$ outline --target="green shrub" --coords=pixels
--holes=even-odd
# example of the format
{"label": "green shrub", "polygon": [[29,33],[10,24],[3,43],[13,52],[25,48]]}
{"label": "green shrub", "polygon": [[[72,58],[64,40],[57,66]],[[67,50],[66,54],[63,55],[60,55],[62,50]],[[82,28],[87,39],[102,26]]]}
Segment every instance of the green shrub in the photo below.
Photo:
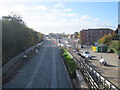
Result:
{"label": "green shrub", "polygon": [[77,65],[67,52],[64,52],[63,56],[64,60],[65,63],[68,70],[68,74],[72,77],[76,76],[75,75],[75,71],[76,69],[77,71],[78,67]]}

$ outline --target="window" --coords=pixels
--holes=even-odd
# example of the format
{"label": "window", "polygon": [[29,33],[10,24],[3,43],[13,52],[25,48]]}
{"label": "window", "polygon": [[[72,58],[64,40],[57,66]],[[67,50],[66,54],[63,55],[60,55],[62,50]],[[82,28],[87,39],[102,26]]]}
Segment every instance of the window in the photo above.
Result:
{"label": "window", "polygon": [[99,32],[102,33],[102,31]]}

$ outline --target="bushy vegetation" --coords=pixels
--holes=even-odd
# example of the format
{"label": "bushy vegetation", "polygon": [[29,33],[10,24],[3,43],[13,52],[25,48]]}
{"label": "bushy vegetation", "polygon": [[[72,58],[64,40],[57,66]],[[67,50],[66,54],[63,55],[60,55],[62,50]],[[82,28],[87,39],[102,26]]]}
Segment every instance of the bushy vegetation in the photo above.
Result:
{"label": "bushy vegetation", "polygon": [[27,27],[23,21],[20,16],[15,15],[9,16],[11,15],[4,17],[2,19],[2,64],[4,65],[6,63],[12,58],[25,50],[25,48],[28,48],[38,43],[39,41],[40,43],[43,39],[43,34],[39,32],[37,32],[32,29]]}
{"label": "bushy vegetation", "polygon": [[106,35],[108,34],[105,35],[101,38],[98,40],[98,44],[102,44],[109,45],[111,43],[112,39],[112,35],[110,34]]}
{"label": "bushy vegetation", "polygon": [[75,75],[73,74],[75,74],[75,70],[79,69],[78,68],[77,64],[75,62],[66,51],[67,50],[64,50],[63,57],[65,63],[68,71],[68,73],[72,79]]}
{"label": "bushy vegetation", "polygon": [[115,53],[120,53],[120,41],[116,40],[113,40],[109,46]]}
{"label": "bushy vegetation", "polygon": [[112,39],[114,35],[108,34],[109,35],[104,35],[103,37],[98,40],[98,44],[103,44],[108,47],[109,51],[114,51],[116,53],[120,53],[120,41],[118,40],[114,40]]}

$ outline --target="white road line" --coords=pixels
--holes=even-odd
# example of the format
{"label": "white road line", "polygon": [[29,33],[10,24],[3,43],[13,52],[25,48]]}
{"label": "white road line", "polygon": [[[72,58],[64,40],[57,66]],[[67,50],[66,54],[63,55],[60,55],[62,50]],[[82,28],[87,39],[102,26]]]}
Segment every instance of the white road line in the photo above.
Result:
{"label": "white road line", "polygon": [[[40,64],[42,59],[40,59],[40,61],[37,65],[34,72],[33,73],[30,79],[25,87],[26,88],[32,88],[35,78],[39,70]],[[45,54],[43,53],[40,55],[43,56],[42,54]],[[45,57],[40,57],[43,58]],[[44,50],[45,50],[45,49],[44,48]],[[44,52],[44,51],[43,50],[43,52]]]}
{"label": "white road line", "polygon": [[52,58],[52,73],[51,84],[51,88],[57,88],[57,82],[56,84],[57,79],[57,75],[56,71],[57,73],[56,66],[56,61],[54,60],[56,60],[54,55],[55,51],[54,52],[54,47],[51,48],[53,48],[53,52],[51,53],[53,53]]}

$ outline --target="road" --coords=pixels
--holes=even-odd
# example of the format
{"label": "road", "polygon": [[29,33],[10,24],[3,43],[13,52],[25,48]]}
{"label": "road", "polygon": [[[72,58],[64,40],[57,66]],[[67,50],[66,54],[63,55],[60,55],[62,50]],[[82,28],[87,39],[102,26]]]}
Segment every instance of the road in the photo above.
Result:
{"label": "road", "polygon": [[14,77],[13,75],[13,78],[2,87],[4,88],[72,88],[72,86],[70,82],[70,80],[67,74],[67,72],[64,65],[62,58],[60,55],[59,50],[56,45],[56,42],[53,40],[46,40],[44,44],[40,50],[37,54],[37,55],[32,58],[31,57],[31,61],[30,59]]}

